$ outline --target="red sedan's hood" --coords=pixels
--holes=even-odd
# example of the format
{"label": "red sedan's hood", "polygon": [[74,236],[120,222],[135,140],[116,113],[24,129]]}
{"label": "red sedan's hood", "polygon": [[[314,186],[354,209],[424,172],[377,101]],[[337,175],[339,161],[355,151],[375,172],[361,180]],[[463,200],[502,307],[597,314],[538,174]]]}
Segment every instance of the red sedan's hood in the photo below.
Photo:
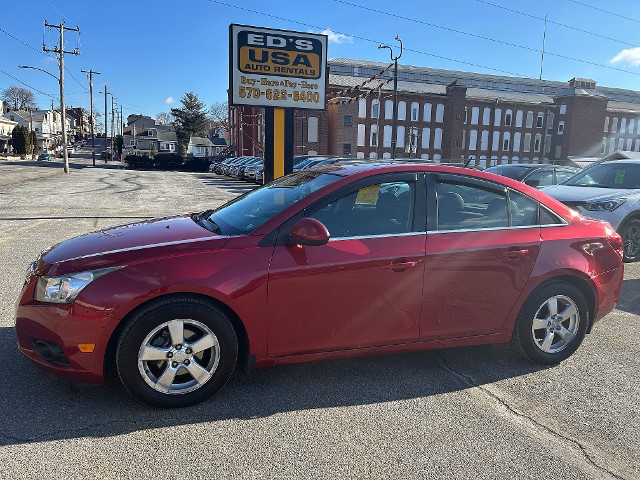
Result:
{"label": "red sedan's hood", "polygon": [[52,247],[43,253],[41,260],[46,264],[50,265],[69,262],[75,264],[84,262],[93,267],[98,263],[103,263],[97,259],[116,256],[119,260],[125,256],[140,258],[143,250],[149,250],[164,251],[168,248],[176,252],[183,250],[180,245],[199,244],[207,243],[205,248],[212,249],[220,248],[229,238],[218,236],[195,223],[189,215],[181,215],[147,220],[140,222],[112,227],[66,240]]}

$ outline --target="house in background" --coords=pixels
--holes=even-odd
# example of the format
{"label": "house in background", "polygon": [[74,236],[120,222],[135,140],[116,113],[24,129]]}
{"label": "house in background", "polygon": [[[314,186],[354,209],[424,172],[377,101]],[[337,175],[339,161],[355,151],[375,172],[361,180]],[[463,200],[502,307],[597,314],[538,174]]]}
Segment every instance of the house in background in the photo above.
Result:
{"label": "house in background", "polygon": [[[174,127],[171,125],[159,125],[147,126],[143,129],[137,121],[129,126],[123,133],[124,148],[127,154],[134,154],[149,155],[155,150],[156,153],[172,153],[178,151],[178,143]],[[142,120],[141,125],[148,125],[148,122]]]}
{"label": "house in background", "polygon": [[197,137],[190,137],[187,150],[187,154],[192,156],[196,158],[202,158],[209,157],[213,156],[214,149],[214,145],[209,138]]}
{"label": "house in background", "polygon": [[18,125],[18,122],[13,121],[6,117],[0,112],[0,154],[8,152],[8,144],[12,137],[12,133],[14,128]]}
{"label": "house in background", "polygon": [[213,146],[213,155],[217,156],[221,155],[225,154],[224,153],[227,149],[227,143],[225,138],[218,136],[214,136],[210,138]]}
{"label": "house in background", "polygon": [[[36,132],[38,140],[39,147],[42,152],[54,151],[60,144],[62,140],[62,116],[58,110],[34,110],[30,111],[24,110],[19,110],[15,111],[8,111],[4,117]],[[66,124],[67,131],[70,131],[72,124],[75,128],[75,122],[71,122],[69,115],[67,115]]]}

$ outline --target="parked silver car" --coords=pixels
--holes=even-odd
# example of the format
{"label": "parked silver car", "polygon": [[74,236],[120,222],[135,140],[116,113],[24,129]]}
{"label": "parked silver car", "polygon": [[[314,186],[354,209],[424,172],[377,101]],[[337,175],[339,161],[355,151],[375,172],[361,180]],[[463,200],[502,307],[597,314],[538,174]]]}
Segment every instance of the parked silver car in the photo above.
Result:
{"label": "parked silver car", "polygon": [[543,192],[555,198],[586,217],[608,221],[617,232],[622,236],[624,243],[624,262],[632,262],[640,259],[640,160],[611,160],[597,163],[579,173],[568,180],[563,184],[544,188]]}

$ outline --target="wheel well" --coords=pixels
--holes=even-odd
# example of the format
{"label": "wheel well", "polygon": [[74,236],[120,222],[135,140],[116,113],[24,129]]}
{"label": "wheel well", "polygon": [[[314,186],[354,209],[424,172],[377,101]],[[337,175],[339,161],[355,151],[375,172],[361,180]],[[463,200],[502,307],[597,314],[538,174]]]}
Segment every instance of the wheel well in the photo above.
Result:
{"label": "wheel well", "polygon": [[589,311],[589,322],[587,328],[587,333],[590,333],[595,316],[595,295],[593,290],[586,279],[584,279],[577,276],[567,275],[555,277],[545,282],[538,287],[539,288],[550,283],[557,281],[564,281],[570,284],[579,290],[584,295]]}
{"label": "wheel well", "polygon": [[201,294],[187,293],[172,293],[156,297],[138,306],[130,312],[122,319],[114,330],[109,340],[105,354],[104,369],[105,375],[115,367],[115,355],[119,338],[122,331],[128,322],[130,318],[140,310],[150,305],[159,301],[174,297],[189,297],[204,300],[213,304],[221,310],[229,319],[235,331],[238,342],[238,364],[242,365],[248,357],[250,352],[249,339],[245,327],[237,313],[227,305],[219,300],[209,296]]}
{"label": "wheel well", "polygon": [[631,220],[640,220],[640,212],[636,211],[630,214],[621,221],[618,227],[618,232],[619,234],[621,229]]}

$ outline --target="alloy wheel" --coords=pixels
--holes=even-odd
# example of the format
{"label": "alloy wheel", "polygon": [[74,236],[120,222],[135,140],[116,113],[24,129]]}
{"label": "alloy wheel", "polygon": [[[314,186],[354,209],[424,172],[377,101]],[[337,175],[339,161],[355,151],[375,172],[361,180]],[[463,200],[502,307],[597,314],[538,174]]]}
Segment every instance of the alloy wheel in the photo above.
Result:
{"label": "alloy wheel", "polygon": [[533,319],[531,330],[533,335],[534,342],[539,349],[546,353],[553,354],[564,350],[575,338],[577,334],[580,322],[580,317],[579,310],[573,299],[563,295],[555,295],[544,302],[538,309]]}
{"label": "alloy wheel", "polygon": [[138,369],[145,382],[155,390],[164,394],[185,394],[193,391],[201,387],[209,381],[216,370],[220,360],[220,349],[218,339],[211,329],[202,323],[191,319],[174,319],[163,323],[155,328],[146,336],[141,345],[138,354]]}
{"label": "alloy wheel", "polygon": [[631,259],[637,259],[640,255],[640,225],[634,224],[628,227],[625,231],[623,235],[624,249],[624,254],[626,258]]}

